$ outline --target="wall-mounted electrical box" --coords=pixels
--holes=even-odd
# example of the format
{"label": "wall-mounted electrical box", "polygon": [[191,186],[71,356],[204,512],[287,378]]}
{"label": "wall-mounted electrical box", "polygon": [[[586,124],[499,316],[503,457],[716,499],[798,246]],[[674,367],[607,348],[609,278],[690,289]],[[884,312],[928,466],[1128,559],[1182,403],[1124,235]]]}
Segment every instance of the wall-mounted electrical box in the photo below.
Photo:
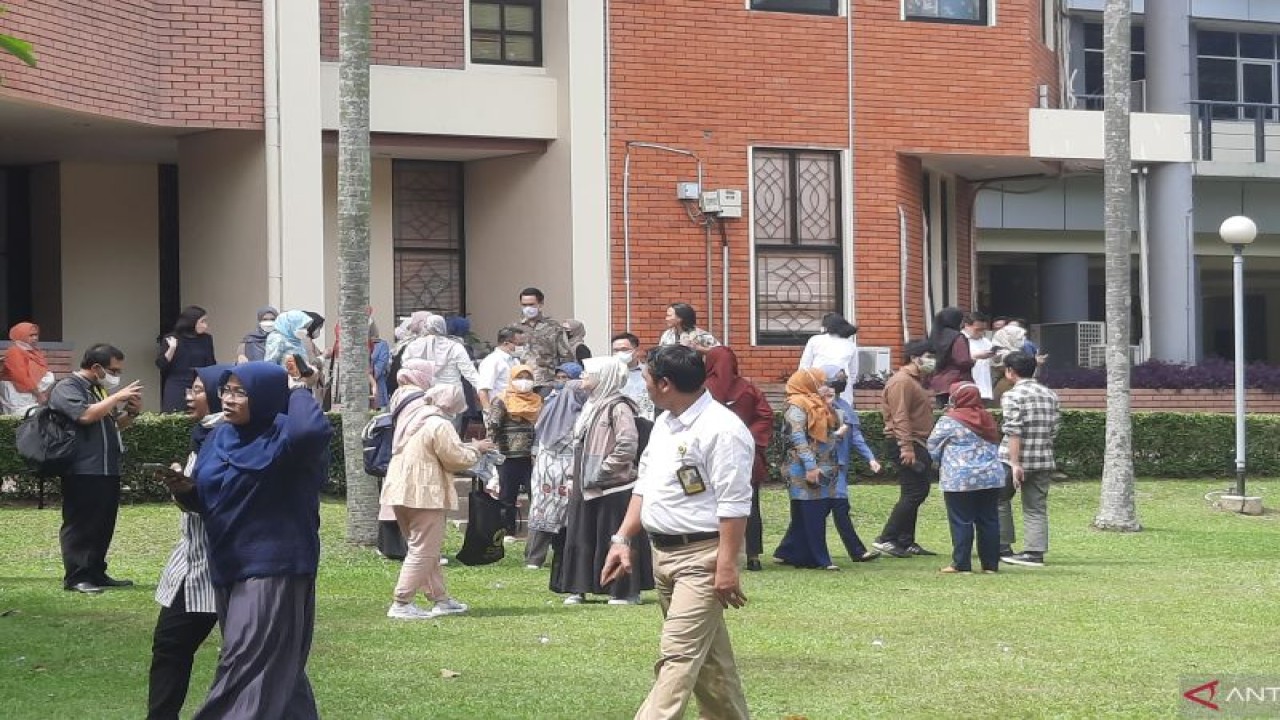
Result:
{"label": "wall-mounted electrical box", "polygon": [[700,200],[701,188],[697,182],[679,182],[677,185],[677,200]]}
{"label": "wall-mounted electrical box", "polygon": [[720,189],[703,192],[701,199],[701,209],[704,213],[715,214],[722,218],[742,218],[742,194],[740,190],[730,189]]}

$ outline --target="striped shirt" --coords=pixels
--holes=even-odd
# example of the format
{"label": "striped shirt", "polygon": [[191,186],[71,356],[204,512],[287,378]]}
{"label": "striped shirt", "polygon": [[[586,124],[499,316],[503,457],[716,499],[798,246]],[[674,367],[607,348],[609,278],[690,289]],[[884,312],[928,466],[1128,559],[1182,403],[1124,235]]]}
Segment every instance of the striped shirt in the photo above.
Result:
{"label": "striped shirt", "polygon": [[1020,464],[1027,471],[1056,470],[1053,445],[1060,426],[1059,401],[1056,393],[1033,378],[1019,379],[1014,387],[1003,394],[1001,400],[1003,419],[1002,429],[1005,436],[999,448],[999,459],[1005,463],[1010,463],[1008,447],[1010,436],[1021,437]]}
{"label": "striped shirt", "polygon": [[[155,595],[155,600],[164,607],[171,607],[179,591],[183,592],[186,613],[216,613],[214,590],[209,568],[208,541],[203,521],[197,513],[183,512],[180,521],[181,536],[163,571]],[[185,472],[189,477],[195,456],[193,452]]]}

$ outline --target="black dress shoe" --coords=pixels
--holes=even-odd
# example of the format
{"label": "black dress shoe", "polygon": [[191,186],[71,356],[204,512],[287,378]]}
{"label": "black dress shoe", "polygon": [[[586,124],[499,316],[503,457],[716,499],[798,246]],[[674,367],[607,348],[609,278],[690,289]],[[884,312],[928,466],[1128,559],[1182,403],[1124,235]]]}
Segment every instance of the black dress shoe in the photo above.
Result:
{"label": "black dress shoe", "polygon": [[134,586],[134,582],[132,580],[124,579],[115,579],[105,575],[97,584],[102,587],[107,588],[121,588]]}
{"label": "black dress shoe", "polygon": [[66,590],[85,594],[99,594],[103,593],[103,588],[93,583],[87,581],[83,581],[65,588]]}
{"label": "black dress shoe", "polygon": [[921,556],[935,556],[938,554],[924,548],[917,543],[914,543],[906,548],[906,552],[912,555]]}
{"label": "black dress shoe", "polygon": [[762,566],[759,559],[749,559],[747,562],[746,567],[748,571],[762,571]]}

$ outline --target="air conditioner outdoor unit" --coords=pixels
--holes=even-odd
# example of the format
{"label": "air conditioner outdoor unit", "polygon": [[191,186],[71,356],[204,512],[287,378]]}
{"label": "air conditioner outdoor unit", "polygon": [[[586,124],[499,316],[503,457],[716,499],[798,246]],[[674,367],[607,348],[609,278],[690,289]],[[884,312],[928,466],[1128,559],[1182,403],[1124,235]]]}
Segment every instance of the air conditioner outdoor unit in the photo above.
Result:
{"label": "air conditioner outdoor unit", "polygon": [[871,376],[882,376],[893,372],[891,349],[886,347],[858,347],[858,374],[860,378]]}
{"label": "air conditioner outdoor unit", "polygon": [[1106,324],[1101,322],[1083,322],[1045,323],[1032,326],[1032,331],[1041,352],[1049,355],[1048,364],[1054,369],[1072,369],[1090,366],[1090,347],[1105,343]]}

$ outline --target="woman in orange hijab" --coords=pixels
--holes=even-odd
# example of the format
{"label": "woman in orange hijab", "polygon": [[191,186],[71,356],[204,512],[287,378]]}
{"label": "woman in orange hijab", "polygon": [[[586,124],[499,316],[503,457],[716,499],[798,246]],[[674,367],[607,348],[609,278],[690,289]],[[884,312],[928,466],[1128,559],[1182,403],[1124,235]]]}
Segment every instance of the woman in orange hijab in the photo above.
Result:
{"label": "woman in orange hijab", "polygon": [[838,420],[822,390],[827,378],[821,369],[807,368],[795,372],[786,383],[787,407],[784,414],[789,462],[787,469],[791,502],[791,522],[786,534],[773,555],[778,562],[792,566],[840,570],[832,561],[826,542],[826,519],[830,505],[828,500],[836,497],[837,461],[836,457]]}
{"label": "woman in orange hijab", "polygon": [[5,351],[3,366],[3,381],[0,385],[0,404],[6,414],[22,416],[31,408],[45,403],[54,381],[44,354],[38,349],[39,329],[34,323],[24,322],[14,326],[8,334],[12,345]]}
{"label": "woman in orange hijab", "polygon": [[488,437],[506,459],[499,467],[499,500],[503,505],[504,519],[509,541],[513,541],[517,528],[517,513],[516,504],[521,491],[529,493],[533,467],[534,427],[542,407],[542,397],[533,390],[534,378],[533,368],[523,363],[510,367],[510,381],[504,393],[491,403],[486,423]]}

